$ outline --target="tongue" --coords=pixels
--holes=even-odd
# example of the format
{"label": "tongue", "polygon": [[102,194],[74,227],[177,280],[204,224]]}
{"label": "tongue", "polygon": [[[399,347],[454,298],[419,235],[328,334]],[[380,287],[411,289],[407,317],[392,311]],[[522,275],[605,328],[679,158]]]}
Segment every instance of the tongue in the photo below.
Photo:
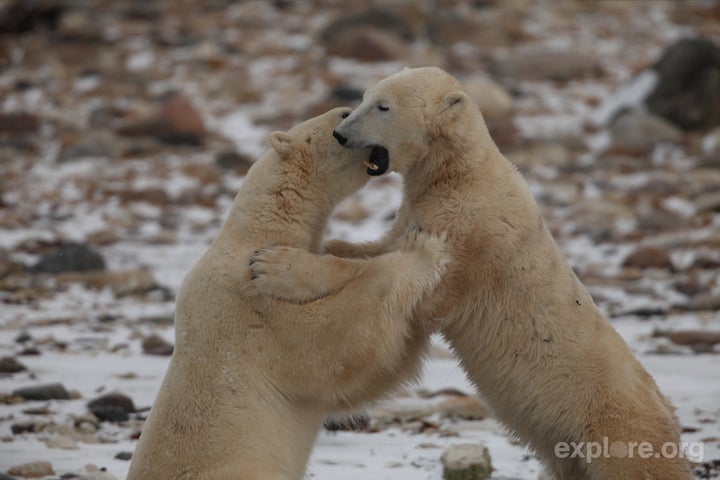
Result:
{"label": "tongue", "polygon": [[380,147],[373,147],[370,154],[369,158],[365,163],[367,167],[367,174],[371,176],[378,176],[386,173],[389,167],[389,154],[386,148]]}

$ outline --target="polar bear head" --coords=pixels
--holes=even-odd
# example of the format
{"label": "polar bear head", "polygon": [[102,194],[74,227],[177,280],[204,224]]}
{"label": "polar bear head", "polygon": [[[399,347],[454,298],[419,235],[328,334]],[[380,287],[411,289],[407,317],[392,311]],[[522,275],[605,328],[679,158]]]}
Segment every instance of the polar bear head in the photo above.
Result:
{"label": "polar bear head", "polygon": [[446,72],[436,67],[407,68],[382,80],[365,92],[362,103],[332,132],[339,143],[351,149],[372,149],[368,171],[369,175],[379,175],[389,170],[405,173],[413,163],[426,157],[435,141],[444,137],[450,139],[463,134],[467,127],[463,127],[462,117],[471,112],[479,114],[477,108],[464,91],[460,82]]}
{"label": "polar bear head", "polygon": [[368,162],[369,150],[351,150],[340,146],[331,133],[351,112],[351,108],[336,108],[325,113],[300,123],[287,132],[273,132],[270,136],[270,144],[285,166],[286,171],[291,173],[293,182],[305,188],[310,188],[330,195],[333,202],[360,189],[368,180],[362,161]]}

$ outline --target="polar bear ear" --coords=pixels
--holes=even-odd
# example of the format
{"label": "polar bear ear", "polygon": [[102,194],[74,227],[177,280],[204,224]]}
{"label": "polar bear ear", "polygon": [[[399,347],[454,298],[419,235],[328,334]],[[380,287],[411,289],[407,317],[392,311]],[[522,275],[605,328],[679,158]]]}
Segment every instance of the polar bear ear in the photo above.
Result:
{"label": "polar bear ear", "polygon": [[462,91],[456,91],[445,95],[444,100],[446,111],[452,110],[453,111],[458,112],[465,108],[470,99],[466,93]]}
{"label": "polar bear ear", "polygon": [[446,125],[456,119],[467,107],[471,100],[465,92],[461,91],[454,91],[444,96],[442,100],[442,108],[438,116],[438,119],[442,125]]}
{"label": "polar bear ear", "polygon": [[273,149],[279,154],[283,157],[285,156],[292,150],[293,138],[290,134],[283,132],[277,131],[270,134],[270,141]]}

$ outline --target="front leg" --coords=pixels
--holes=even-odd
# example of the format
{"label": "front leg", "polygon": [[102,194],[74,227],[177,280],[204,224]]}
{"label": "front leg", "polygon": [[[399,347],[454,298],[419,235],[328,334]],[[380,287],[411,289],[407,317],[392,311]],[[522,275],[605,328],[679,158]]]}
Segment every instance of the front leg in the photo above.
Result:
{"label": "front leg", "polygon": [[329,255],[315,255],[304,249],[282,246],[268,248],[254,252],[250,259],[250,268],[252,283],[257,293],[274,297],[292,303],[304,303],[322,299],[339,291],[352,281],[359,268],[358,261],[340,258]]}
{"label": "front leg", "polygon": [[396,218],[388,231],[379,240],[370,242],[354,243],[341,240],[329,240],[323,244],[323,248],[324,252],[338,257],[349,258],[373,258],[387,253],[396,249],[400,240],[407,231],[409,227],[409,223],[404,212],[405,208],[401,206]]}

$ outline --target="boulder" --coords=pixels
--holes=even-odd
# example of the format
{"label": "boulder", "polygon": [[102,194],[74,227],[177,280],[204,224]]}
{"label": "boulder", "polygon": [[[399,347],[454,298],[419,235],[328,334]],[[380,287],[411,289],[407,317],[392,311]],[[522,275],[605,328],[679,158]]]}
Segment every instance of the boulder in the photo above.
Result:
{"label": "boulder", "polygon": [[43,255],[40,259],[30,270],[34,273],[50,273],[96,271],[105,269],[105,263],[103,258],[98,251],[87,245],[71,243]]}
{"label": "boulder", "polygon": [[441,460],[443,467],[443,480],[482,480],[489,479],[492,472],[491,460],[488,449],[484,445],[478,444],[459,444],[450,446],[442,453]]}
{"label": "boulder", "polygon": [[685,130],[707,129],[720,124],[720,48],[713,42],[704,38],[684,38],[669,46],[652,68],[659,76],[654,88],[646,98],[645,102],[649,110]]}

